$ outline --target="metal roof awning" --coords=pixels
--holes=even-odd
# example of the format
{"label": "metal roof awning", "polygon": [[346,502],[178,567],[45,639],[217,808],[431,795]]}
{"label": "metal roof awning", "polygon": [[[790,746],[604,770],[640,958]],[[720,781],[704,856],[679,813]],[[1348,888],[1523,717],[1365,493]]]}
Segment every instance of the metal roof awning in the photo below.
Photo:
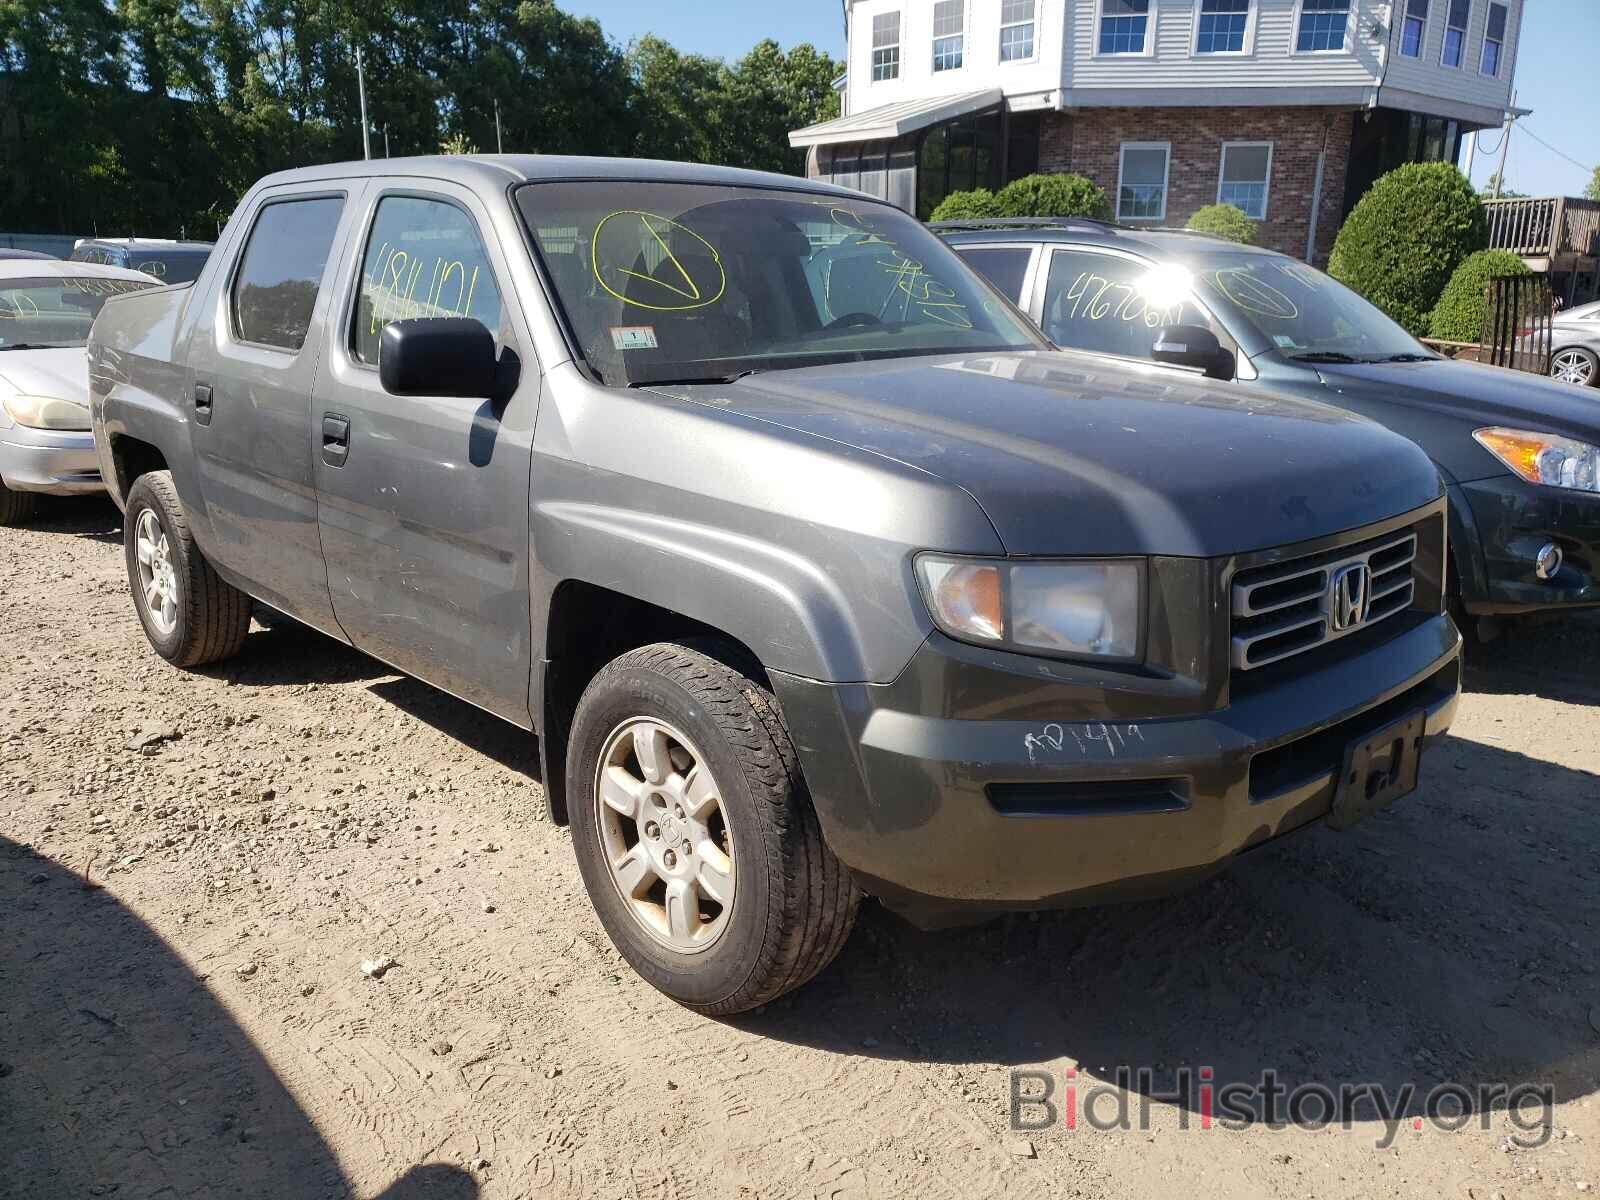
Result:
{"label": "metal roof awning", "polygon": [[788,136],[791,146],[796,148],[893,139],[942,122],[999,105],[1004,99],[1003,89],[993,88],[955,96],[943,96],[906,101],[882,106],[791,131]]}

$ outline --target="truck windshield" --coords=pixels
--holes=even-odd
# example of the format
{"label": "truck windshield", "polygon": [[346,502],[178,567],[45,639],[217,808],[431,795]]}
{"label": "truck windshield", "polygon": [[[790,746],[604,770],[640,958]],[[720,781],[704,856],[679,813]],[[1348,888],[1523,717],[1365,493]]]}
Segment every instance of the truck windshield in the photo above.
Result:
{"label": "truck windshield", "polygon": [[108,297],[147,289],[156,284],[139,280],[88,276],[78,277],[50,277],[0,278],[0,350],[29,348],[85,346],[92,323]]}
{"label": "truck windshield", "polygon": [[519,204],[577,345],[608,386],[722,380],[753,371],[921,354],[1049,348],[1036,332],[934,236],[898,208],[863,200],[739,187],[609,181],[529,184],[518,191]]}
{"label": "truck windshield", "polygon": [[1256,254],[1208,254],[1196,271],[1199,286],[1223,313],[1231,313],[1253,328],[1282,355],[1292,360],[1312,362],[1375,362],[1434,357],[1387,315],[1324,273],[1295,260]]}

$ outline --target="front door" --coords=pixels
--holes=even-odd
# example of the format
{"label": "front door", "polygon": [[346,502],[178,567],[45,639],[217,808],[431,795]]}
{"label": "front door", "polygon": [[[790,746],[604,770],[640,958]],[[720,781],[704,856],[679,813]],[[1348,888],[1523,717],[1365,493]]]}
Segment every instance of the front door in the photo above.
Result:
{"label": "front door", "polygon": [[[340,302],[314,404],[318,522],[335,613],[351,642],[394,666],[525,726],[529,724],[527,697],[531,662],[528,590],[530,453],[541,378],[526,325],[502,281],[509,277],[488,217],[472,193],[445,183],[395,184],[373,186],[363,207],[360,242],[340,290]],[[383,390],[376,370],[381,329],[391,319],[466,316],[480,320],[496,335],[507,392],[496,400],[393,396]]]}

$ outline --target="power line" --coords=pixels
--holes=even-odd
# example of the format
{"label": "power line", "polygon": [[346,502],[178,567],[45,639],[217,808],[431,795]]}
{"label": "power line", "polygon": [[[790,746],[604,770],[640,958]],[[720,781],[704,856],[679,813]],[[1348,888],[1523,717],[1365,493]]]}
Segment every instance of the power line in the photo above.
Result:
{"label": "power line", "polygon": [[1559,157],[1586,172],[1593,172],[1594,166],[1583,163],[1560,150],[1541,138],[1528,127],[1525,122],[1521,124],[1521,129],[1537,142]]}

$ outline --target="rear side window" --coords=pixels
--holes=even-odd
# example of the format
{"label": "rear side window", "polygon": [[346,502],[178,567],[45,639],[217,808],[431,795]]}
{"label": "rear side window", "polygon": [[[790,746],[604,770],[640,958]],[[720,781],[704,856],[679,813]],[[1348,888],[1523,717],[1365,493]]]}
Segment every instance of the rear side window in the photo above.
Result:
{"label": "rear side window", "polygon": [[263,206],[250,234],[233,287],[231,301],[236,336],[242,340],[296,352],[304,343],[342,209],[342,197],[320,197],[276,202]]}
{"label": "rear side window", "polygon": [[480,321],[499,339],[501,323],[501,296],[474,221],[467,213],[449,202],[406,196],[389,196],[380,200],[367,241],[351,343],[353,355],[362,363],[377,364],[381,330],[390,321],[412,318],[468,317]]}
{"label": "rear side window", "polygon": [[1014,303],[1021,303],[1023,286],[1031,253],[1028,247],[986,247],[969,249],[956,247],[961,258],[987,278]]}

